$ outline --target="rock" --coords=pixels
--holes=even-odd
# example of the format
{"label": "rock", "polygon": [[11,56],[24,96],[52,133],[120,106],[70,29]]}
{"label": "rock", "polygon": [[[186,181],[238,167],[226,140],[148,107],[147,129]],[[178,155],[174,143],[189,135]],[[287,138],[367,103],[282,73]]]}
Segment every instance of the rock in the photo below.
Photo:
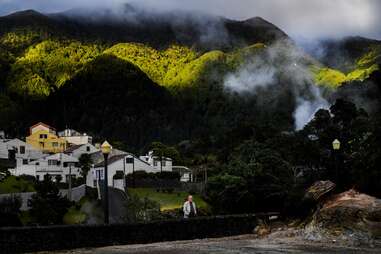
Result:
{"label": "rock", "polygon": [[263,237],[269,235],[271,232],[271,230],[269,226],[261,222],[260,222],[258,226],[257,225],[253,231],[253,233],[257,235],[259,237]]}
{"label": "rock", "polygon": [[269,228],[263,227],[259,229],[257,234],[259,237],[263,237],[268,235],[272,232],[268,229]]}
{"label": "rock", "polygon": [[349,191],[329,197],[322,203],[322,207],[316,211],[310,224],[315,228],[319,228],[324,230],[333,236],[346,235],[348,239],[361,238],[366,238],[366,236],[373,238],[381,237],[381,200],[365,194],[362,194],[354,190],[349,190]]}
{"label": "rock", "polygon": [[321,198],[325,196],[333,190],[336,186],[333,182],[329,181],[319,181],[315,183],[306,191],[305,198],[308,199],[312,199],[316,201],[320,200]]}

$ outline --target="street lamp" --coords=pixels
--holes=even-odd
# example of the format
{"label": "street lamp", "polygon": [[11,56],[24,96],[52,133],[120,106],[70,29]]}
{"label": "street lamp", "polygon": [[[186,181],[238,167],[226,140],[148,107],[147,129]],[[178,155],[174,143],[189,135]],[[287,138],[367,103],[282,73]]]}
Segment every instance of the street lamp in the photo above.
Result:
{"label": "street lamp", "polygon": [[332,144],[333,148],[333,150],[337,151],[340,150],[341,144],[339,140],[337,139],[335,139]]}
{"label": "street lamp", "polygon": [[108,157],[112,150],[112,146],[106,141],[101,145],[101,151],[104,156],[104,222],[105,224],[109,224],[109,210],[108,191],[108,171],[107,173],[108,165]]}
{"label": "street lamp", "polygon": [[[336,179],[334,180],[338,181],[338,153],[341,147],[341,142],[337,139],[335,139],[332,143],[333,150],[334,154],[335,166],[335,175]],[[335,183],[338,184],[338,182]]]}

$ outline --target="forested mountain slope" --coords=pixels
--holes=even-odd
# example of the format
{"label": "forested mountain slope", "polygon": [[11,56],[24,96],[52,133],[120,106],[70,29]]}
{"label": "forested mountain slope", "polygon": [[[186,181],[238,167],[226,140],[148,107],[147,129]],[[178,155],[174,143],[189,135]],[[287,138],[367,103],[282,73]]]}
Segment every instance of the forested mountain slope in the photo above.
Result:
{"label": "forested mountain slope", "polygon": [[141,147],[153,140],[175,143],[185,140],[198,140],[207,143],[210,148],[223,147],[227,142],[233,146],[259,130],[275,132],[294,129],[296,107],[304,101],[311,101],[316,104],[323,99],[312,86],[319,83],[323,88],[321,93],[327,94],[328,101],[337,90],[331,90],[344,84],[348,87],[362,85],[379,71],[380,43],[376,41],[361,41],[361,46],[345,46],[349,51],[351,65],[347,64],[347,68],[329,63],[323,59],[321,63],[298,48],[285,33],[274,25],[260,18],[238,21],[201,14],[179,13],[151,13],[126,5],[118,15],[106,10],[76,10],[55,14],[42,14],[31,10],[16,13],[0,18],[0,128],[16,135],[25,135],[26,128],[37,121],[45,121],[60,128],[67,126],[120,141],[131,147]]}

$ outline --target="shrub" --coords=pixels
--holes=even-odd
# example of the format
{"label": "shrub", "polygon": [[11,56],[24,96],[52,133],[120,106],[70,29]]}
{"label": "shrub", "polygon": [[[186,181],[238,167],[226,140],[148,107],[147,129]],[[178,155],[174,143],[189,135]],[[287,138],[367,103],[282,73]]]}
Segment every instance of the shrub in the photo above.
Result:
{"label": "shrub", "polygon": [[0,199],[0,227],[15,226],[21,226],[22,224],[19,218],[20,209],[21,205],[21,201],[20,198],[16,197],[10,197],[8,198]]}
{"label": "shrub", "polygon": [[36,223],[43,225],[62,224],[62,220],[64,215],[72,204],[66,197],[62,197],[59,193],[59,190],[56,184],[51,181],[51,177],[49,175],[45,175],[42,182],[37,183],[36,188],[37,192],[32,197],[29,201],[29,205],[31,208],[30,213]]}

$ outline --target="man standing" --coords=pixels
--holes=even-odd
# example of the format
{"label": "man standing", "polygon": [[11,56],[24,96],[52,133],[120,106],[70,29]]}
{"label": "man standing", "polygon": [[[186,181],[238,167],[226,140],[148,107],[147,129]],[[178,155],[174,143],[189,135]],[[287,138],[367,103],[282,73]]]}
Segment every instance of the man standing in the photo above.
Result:
{"label": "man standing", "polygon": [[184,218],[186,219],[194,217],[197,215],[196,205],[193,201],[193,197],[190,195],[189,195],[186,202],[185,202],[183,206]]}

